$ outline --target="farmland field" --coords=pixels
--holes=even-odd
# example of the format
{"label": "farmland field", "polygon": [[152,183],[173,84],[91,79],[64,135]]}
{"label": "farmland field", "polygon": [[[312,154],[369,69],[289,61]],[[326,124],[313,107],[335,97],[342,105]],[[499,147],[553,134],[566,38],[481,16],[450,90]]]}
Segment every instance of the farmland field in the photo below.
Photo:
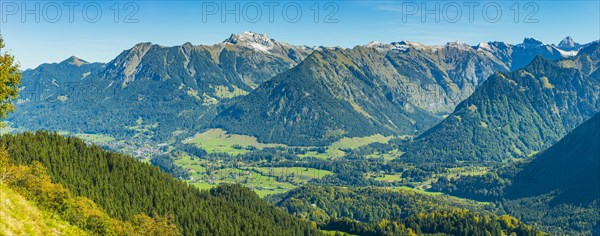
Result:
{"label": "farmland field", "polygon": [[190,143],[195,144],[199,147],[205,149],[208,153],[223,152],[233,156],[249,152],[247,151],[249,150],[234,148],[234,145],[238,145],[242,147],[252,146],[258,148],[256,149],[261,149],[269,147],[281,147],[286,145],[276,144],[269,144],[259,143],[255,137],[248,136],[244,135],[232,134],[227,134],[227,132],[221,129],[211,129],[195,136],[190,139],[184,141],[184,143]]}

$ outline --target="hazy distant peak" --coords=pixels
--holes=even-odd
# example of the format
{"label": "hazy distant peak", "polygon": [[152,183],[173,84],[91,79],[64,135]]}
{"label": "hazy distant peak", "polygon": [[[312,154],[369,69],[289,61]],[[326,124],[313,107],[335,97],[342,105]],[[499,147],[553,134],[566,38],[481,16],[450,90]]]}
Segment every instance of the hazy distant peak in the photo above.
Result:
{"label": "hazy distant peak", "polygon": [[376,41],[371,41],[370,43],[363,45],[363,47],[377,49],[375,50],[382,51],[386,51],[392,49],[394,46],[391,44],[384,43]]}
{"label": "hazy distant peak", "polygon": [[520,45],[527,46],[543,46],[544,44],[540,41],[536,39],[532,38],[524,38],[523,43]]}
{"label": "hazy distant peak", "polygon": [[560,49],[565,50],[577,50],[581,48],[582,46],[582,45],[576,42],[569,36],[567,36],[567,37],[560,41],[560,43],[556,46]]}
{"label": "hazy distant peak", "polygon": [[77,66],[81,66],[82,65],[90,63],[86,61],[75,56],[72,56],[67,59],[61,62],[61,64],[69,64]]}
{"label": "hazy distant peak", "polygon": [[388,44],[377,41],[372,41],[367,44],[363,45],[365,47],[373,48],[380,47],[388,45]]}
{"label": "hazy distant peak", "polygon": [[469,50],[473,48],[469,45],[460,41],[450,42],[446,43],[444,46],[436,45],[431,46],[415,42],[403,40],[405,41],[393,42],[389,44],[383,43],[376,41],[374,41],[362,46],[370,48],[374,48],[381,51],[389,50],[393,50],[406,51],[411,48],[418,50],[425,50],[427,51],[447,47],[457,48],[463,50]]}
{"label": "hazy distant peak", "polygon": [[473,48],[469,45],[465,43],[459,41],[455,41],[453,42],[449,42],[444,46],[448,47],[452,47],[461,49],[466,50],[472,49]]}
{"label": "hazy distant peak", "polygon": [[571,47],[575,46],[576,43],[574,41],[570,36],[568,36],[562,40],[558,45],[559,46],[567,46]]}
{"label": "hazy distant peak", "polygon": [[397,45],[396,47],[400,46],[402,48],[408,47],[418,49],[416,50],[421,50],[426,49],[431,47],[428,46],[423,44],[410,41],[404,40],[397,43],[395,44]]}

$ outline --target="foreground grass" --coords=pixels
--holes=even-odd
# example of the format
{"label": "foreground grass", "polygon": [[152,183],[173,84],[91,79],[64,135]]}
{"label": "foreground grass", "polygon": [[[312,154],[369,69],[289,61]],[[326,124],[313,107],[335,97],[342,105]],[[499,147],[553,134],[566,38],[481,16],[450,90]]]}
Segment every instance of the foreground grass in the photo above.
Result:
{"label": "foreground grass", "polygon": [[14,191],[4,184],[0,182],[0,235],[87,235],[86,232],[60,219],[53,215],[41,210],[33,203],[29,201],[19,194]]}

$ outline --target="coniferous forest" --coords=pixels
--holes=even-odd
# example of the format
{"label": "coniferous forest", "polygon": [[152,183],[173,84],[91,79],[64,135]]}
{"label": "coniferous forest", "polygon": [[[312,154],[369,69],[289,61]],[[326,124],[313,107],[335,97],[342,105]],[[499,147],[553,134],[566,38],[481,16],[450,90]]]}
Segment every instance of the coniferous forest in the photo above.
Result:
{"label": "coniferous forest", "polygon": [[171,176],[148,164],[142,163],[128,156],[106,151],[97,146],[88,147],[84,142],[76,138],[67,138],[47,132],[37,132],[18,135],[6,135],[1,137],[3,144],[7,147],[11,162],[20,165],[31,165],[36,161],[47,169],[48,174],[54,182],[62,184],[75,195],[88,198],[104,209],[109,216],[124,220],[130,220],[138,214],[165,216],[173,216],[177,225],[185,235],[234,235],[242,231],[255,235],[309,235],[317,233],[317,229],[306,222],[301,221],[264,201],[251,191],[240,186],[222,186],[211,191],[202,191],[175,179]]}

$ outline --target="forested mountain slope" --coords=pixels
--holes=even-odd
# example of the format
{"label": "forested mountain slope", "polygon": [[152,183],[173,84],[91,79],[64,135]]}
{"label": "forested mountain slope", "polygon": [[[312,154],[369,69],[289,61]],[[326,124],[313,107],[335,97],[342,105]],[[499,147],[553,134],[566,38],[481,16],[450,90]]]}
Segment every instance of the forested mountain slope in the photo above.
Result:
{"label": "forested mountain slope", "polygon": [[502,210],[511,214],[526,222],[539,225],[545,230],[554,234],[589,234],[599,225],[600,217],[598,206],[600,199],[600,113],[596,113],[593,117],[579,126],[551,147],[525,161],[513,163],[480,176],[463,176],[459,178],[451,178],[441,177],[433,186],[433,190],[445,192],[449,194],[465,198],[501,202]]}
{"label": "forested mountain slope", "polygon": [[169,216],[163,217],[155,213],[150,217],[143,213],[136,214],[128,221],[124,221],[110,217],[105,211],[88,198],[74,195],[60,184],[53,183],[47,174],[45,169],[38,161],[28,166],[9,163],[10,158],[3,144],[0,148],[0,196],[2,200],[0,210],[0,234],[5,235],[147,235],[156,235],[173,236],[180,235],[180,231],[173,222],[173,218]]}
{"label": "forested mountain slope", "polygon": [[437,196],[427,195],[409,190],[388,190],[377,188],[351,188],[316,186],[304,186],[283,194],[277,195],[271,198],[275,204],[300,217],[314,220],[324,228],[331,230],[339,230],[360,235],[411,235],[415,233],[419,235],[433,234],[440,235],[509,235],[513,233],[520,235],[544,235],[540,231],[533,228],[508,215],[497,216],[484,210],[482,205],[446,196]]}
{"label": "forested mountain slope", "polygon": [[520,158],[528,156],[549,147],[577,126],[600,110],[600,79],[598,68],[600,45],[595,43],[580,52],[576,57],[567,61],[552,62],[538,57],[525,68],[509,73],[497,73],[492,76],[467,99],[457,106],[456,110],[443,121],[407,145],[406,152],[399,160],[413,162],[421,162],[426,161],[442,163],[451,163],[459,161],[501,161],[511,158]]}
{"label": "forested mountain slope", "polygon": [[472,47],[463,43],[455,42],[440,46],[430,46],[403,41],[398,43],[386,44],[374,42],[364,46],[358,46],[352,49],[325,49],[313,52],[304,62],[263,84],[246,96],[241,98],[215,118],[212,125],[232,132],[256,136],[260,141],[298,145],[326,145],[343,137],[367,136],[377,133],[388,135],[415,135],[423,132],[436,123],[441,116],[450,112],[484,82],[486,78],[496,71],[506,72],[513,68],[513,60],[530,62],[536,55],[546,56],[550,59],[562,58],[567,55],[560,54],[553,46],[521,44],[515,46],[509,45],[510,53],[502,56],[493,53],[499,47]]}
{"label": "forested mountain slope", "polygon": [[[236,133],[250,134],[265,142],[274,142],[298,145],[323,145],[347,136],[366,136],[377,133],[402,135],[419,133],[430,127],[439,120],[437,113],[448,111],[488,75],[495,70],[506,70],[503,66],[483,57],[474,50],[465,45],[447,45],[435,55],[420,49],[403,44],[398,46],[407,46],[401,50],[371,46],[348,49],[326,49],[314,52],[301,64],[267,82],[219,114],[213,122],[214,126],[221,127]],[[475,71],[471,72],[475,62],[482,65]],[[269,127],[262,130],[258,127]]]}
{"label": "forested mountain slope", "polygon": [[75,195],[86,197],[94,201],[111,216],[123,220],[130,220],[138,213],[166,215],[173,215],[176,223],[184,235],[208,234],[233,235],[243,231],[248,234],[293,235],[318,234],[317,229],[299,220],[262,200],[250,190],[239,186],[224,186],[210,191],[201,191],[180,181],[152,166],[138,161],[131,157],[103,150],[96,146],[88,146],[82,141],[76,138],[68,138],[44,132],[0,136],[0,140],[8,149],[11,163],[30,166],[35,161],[39,162],[47,169],[52,181],[61,184]]}
{"label": "forested mountain slope", "polygon": [[[314,49],[303,46],[295,46],[278,42],[265,35],[247,32],[240,34],[235,34],[221,43],[208,46],[187,44],[169,47],[148,43],[140,43],[122,53],[108,63],[89,63],[74,57],[57,64],[44,64],[37,68],[24,71],[21,98],[18,102],[16,111],[8,119],[15,127],[22,127],[29,130],[48,129],[56,131],[67,131],[75,133],[98,133],[107,134],[119,139],[143,136],[159,143],[177,135],[190,136],[211,118],[215,105],[222,101],[246,94],[261,83],[299,63]],[[138,119],[144,120],[144,127],[134,128]],[[144,129],[143,135],[135,135]]]}
{"label": "forested mountain slope", "polygon": [[[228,106],[232,99],[246,95],[263,83],[297,65],[315,51],[336,51],[332,48],[298,46],[276,41],[263,34],[246,32],[232,35],[220,44],[195,46],[189,43],[178,46],[167,47],[149,43],[140,43],[122,53],[108,63],[88,63],[81,59],[73,57],[57,64],[46,64],[24,72],[22,89],[16,112],[8,117],[12,127],[28,130],[45,129],[75,133],[102,134],[121,140],[136,140],[137,144],[151,142],[155,144],[189,137],[209,126],[216,115]],[[325,135],[320,132],[299,134],[306,142],[287,137],[270,136],[252,127],[226,127],[233,131],[257,135],[261,140],[313,144],[324,140],[323,145],[339,137],[361,135],[372,132],[411,134],[422,132],[436,122],[422,115],[421,109],[437,119],[453,111],[456,105],[467,97],[495,71],[506,71],[520,67],[520,63],[529,63],[537,54],[552,59],[572,56],[581,45],[566,51],[552,45],[544,45],[530,38],[521,44],[485,43],[474,47],[456,42],[440,46],[431,46],[405,41],[387,44],[373,43],[353,49],[342,49],[356,69],[349,70],[329,56],[323,59],[332,65],[320,65],[312,69],[318,70],[332,66],[340,71],[318,72],[309,78],[297,78],[308,74],[285,73],[295,81],[319,80],[321,75],[358,80],[344,87],[329,86],[321,99],[332,99],[322,106],[347,115],[347,120],[341,121],[335,116],[334,121],[302,116],[302,101],[290,108],[287,115],[264,115],[264,111],[249,111],[258,113],[260,125],[275,122],[278,130],[292,120],[301,127],[324,127],[330,131]],[[238,109],[246,103],[264,103],[260,106],[273,106],[264,93],[277,95],[277,90],[259,92],[251,98],[241,99]],[[219,126],[226,120],[236,121],[236,125],[246,125],[227,115],[233,113],[229,110],[223,112],[215,122]],[[311,92],[291,81],[288,90],[300,95]],[[349,123],[353,126],[363,126],[375,130],[368,132],[350,130]],[[339,97],[355,100],[339,102]],[[266,85],[265,90],[273,90]]]}
{"label": "forested mountain slope", "polygon": [[553,192],[558,190],[557,196],[554,200],[555,204],[564,203],[588,203],[594,200],[600,200],[600,113],[597,114],[575,129],[554,145],[540,154],[520,172],[516,175],[512,185],[507,190],[508,198],[515,198],[537,196]]}
{"label": "forested mountain slope", "polygon": [[376,57],[383,58],[374,50],[360,48],[353,50],[335,49],[316,52],[298,66],[263,84],[256,90],[221,113],[214,122],[214,126],[224,128],[233,132],[253,135],[263,142],[283,143],[297,145],[321,145],[332,142],[344,136],[366,136],[376,133],[381,133],[385,135],[400,133],[411,133],[429,127],[438,120],[434,116],[409,103],[403,104],[393,102],[395,96],[391,91],[391,85],[369,73],[367,67],[360,67],[352,60],[360,60],[370,54]]}

